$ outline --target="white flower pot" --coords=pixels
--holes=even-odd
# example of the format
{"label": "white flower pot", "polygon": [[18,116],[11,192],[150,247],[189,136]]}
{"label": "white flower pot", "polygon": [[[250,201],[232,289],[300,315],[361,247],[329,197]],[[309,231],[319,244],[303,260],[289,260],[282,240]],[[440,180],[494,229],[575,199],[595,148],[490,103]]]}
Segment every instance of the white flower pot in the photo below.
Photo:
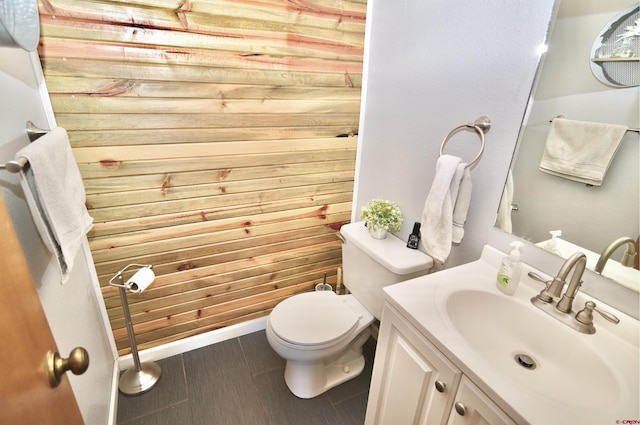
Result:
{"label": "white flower pot", "polygon": [[387,237],[388,231],[389,230],[380,228],[370,225],[368,226],[369,232],[371,237],[375,239],[384,239]]}

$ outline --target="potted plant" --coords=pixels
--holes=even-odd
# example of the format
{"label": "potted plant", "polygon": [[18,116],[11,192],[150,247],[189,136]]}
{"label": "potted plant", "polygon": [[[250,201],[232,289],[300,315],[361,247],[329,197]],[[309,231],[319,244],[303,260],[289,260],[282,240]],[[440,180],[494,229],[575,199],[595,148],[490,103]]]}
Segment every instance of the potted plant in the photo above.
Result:
{"label": "potted plant", "polygon": [[388,231],[394,232],[400,229],[403,220],[403,216],[401,211],[397,204],[391,201],[380,199],[373,199],[364,206],[361,211],[361,218],[366,224],[371,236],[377,239],[385,239]]}

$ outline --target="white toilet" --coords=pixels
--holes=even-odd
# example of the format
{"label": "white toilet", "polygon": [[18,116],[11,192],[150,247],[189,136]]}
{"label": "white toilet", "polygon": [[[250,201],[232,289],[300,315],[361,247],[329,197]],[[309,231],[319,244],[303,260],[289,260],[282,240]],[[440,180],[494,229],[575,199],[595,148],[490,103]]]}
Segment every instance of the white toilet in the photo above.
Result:
{"label": "white toilet", "polygon": [[344,239],[342,253],[344,284],[351,294],[338,296],[333,291],[317,291],[295,295],[281,302],[274,308],[267,321],[266,333],[269,343],[276,353],[286,360],[285,381],[292,393],[301,398],[312,398],[335,386],[359,375],[364,368],[363,345],[370,336],[370,326],[375,318],[380,319],[384,298],[382,287],[426,274],[433,265],[432,259],[420,251],[407,248],[405,242],[390,234],[383,240],[374,239],[369,234],[362,221],[343,226],[340,232]]}

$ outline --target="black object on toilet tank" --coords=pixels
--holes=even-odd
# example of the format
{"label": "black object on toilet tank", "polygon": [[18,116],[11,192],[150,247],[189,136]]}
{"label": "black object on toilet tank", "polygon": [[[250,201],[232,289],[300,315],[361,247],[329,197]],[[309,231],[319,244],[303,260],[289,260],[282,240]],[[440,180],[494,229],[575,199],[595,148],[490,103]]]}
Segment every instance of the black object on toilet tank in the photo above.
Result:
{"label": "black object on toilet tank", "polygon": [[415,222],[414,225],[412,233],[409,236],[407,244],[407,247],[413,249],[418,249],[419,242],[420,238],[420,231],[421,223],[419,222]]}

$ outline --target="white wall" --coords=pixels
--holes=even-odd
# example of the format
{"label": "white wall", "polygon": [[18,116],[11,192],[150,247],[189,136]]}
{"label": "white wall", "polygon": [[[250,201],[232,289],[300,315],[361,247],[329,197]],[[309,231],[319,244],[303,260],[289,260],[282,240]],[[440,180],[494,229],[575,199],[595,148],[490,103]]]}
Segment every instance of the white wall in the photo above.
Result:
{"label": "white wall", "polygon": [[[492,129],[487,133],[484,155],[472,172],[473,194],[463,243],[453,249],[447,267],[477,259],[485,243],[505,251],[513,237],[494,228],[495,216],[539,58],[535,49],[544,42],[554,0],[483,1],[462,3],[431,0],[369,0],[368,9],[365,69],[356,188],[353,218],[357,220],[361,206],[372,198],[380,197],[397,201],[405,214],[405,223],[398,235],[407,238],[414,221],[419,221],[423,205],[430,188],[441,142],[454,127],[472,121],[480,115],[487,115],[492,120]],[[638,295],[593,274],[585,281],[584,290],[634,316],[638,317]],[[561,265],[561,259],[528,245],[523,252],[523,261],[554,275]],[[475,134],[457,134],[447,145],[447,152],[470,160],[476,155],[479,143]]]}
{"label": "white wall", "polygon": [[[51,256],[41,240],[34,225],[16,174],[0,169],[0,187],[12,218],[42,304],[60,353],[65,358],[75,346],[83,346],[89,351],[90,365],[86,373],[80,377],[67,373],[86,425],[100,425],[115,423],[109,408],[117,394],[114,377],[114,367],[116,356],[115,344],[105,322],[106,313],[102,299],[98,294],[99,288],[92,260],[86,241],[76,260],[68,282],[61,286],[55,258]],[[10,47],[0,47],[0,163],[13,159],[18,150],[29,143],[25,130],[25,121],[30,120],[42,128],[52,128],[55,124],[37,54]]]}

